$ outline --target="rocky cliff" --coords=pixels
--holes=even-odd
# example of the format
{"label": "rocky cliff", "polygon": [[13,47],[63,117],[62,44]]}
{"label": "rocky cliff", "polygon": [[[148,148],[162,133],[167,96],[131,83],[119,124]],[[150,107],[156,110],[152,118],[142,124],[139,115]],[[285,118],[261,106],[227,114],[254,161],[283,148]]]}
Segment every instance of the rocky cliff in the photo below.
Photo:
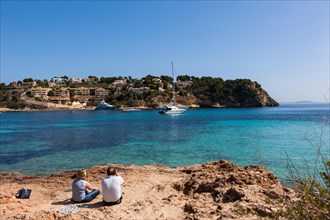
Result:
{"label": "rocky cliff", "polygon": [[221,105],[225,107],[270,107],[279,106],[279,103],[276,101],[271,97],[269,95],[264,89],[260,88],[258,89],[256,88],[252,90],[257,94],[252,96],[243,98],[239,96],[231,96],[221,99],[220,104]]}
{"label": "rocky cliff", "polygon": [[205,90],[199,91],[198,86],[192,87],[192,95],[185,97],[179,96],[177,99],[179,103],[184,103],[187,99],[188,104],[192,106],[209,107],[229,107],[233,108],[246,107],[270,107],[279,106],[279,103],[272,98],[257,82],[252,82],[251,80],[243,79],[239,79],[235,80],[228,80],[218,85],[212,85],[209,81]]}

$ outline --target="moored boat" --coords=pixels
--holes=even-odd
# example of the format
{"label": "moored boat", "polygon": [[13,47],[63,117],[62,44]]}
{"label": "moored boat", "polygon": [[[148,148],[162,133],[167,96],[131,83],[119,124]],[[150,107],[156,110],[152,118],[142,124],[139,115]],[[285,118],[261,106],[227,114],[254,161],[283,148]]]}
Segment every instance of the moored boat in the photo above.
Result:
{"label": "moored boat", "polygon": [[173,105],[172,106],[168,105],[164,105],[162,109],[160,110],[159,111],[160,114],[181,114],[185,112],[186,110],[187,109],[178,108],[177,106]]}
{"label": "moored boat", "polygon": [[138,112],[142,110],[137,108],[132,107],[128,107],[123,109],[120,111],[125,112]]}
{"label": "moored boat", "polygon": [[113,110],[115,107],[114,106],[107,103],[103,100],[96,106],[95,110]]}
{"label": "moored boat", "polygon": [[187,108],[179,108],[176,106],[175,83],[175,79],[174,72],[173,61],[172,64],[171,62],[172,66],[173,83],[173,87],[174,91],[173,96],[174,101],[172,105],[163,105],[163,106],[159,111],[160,114],[181,114],[185,112]]}

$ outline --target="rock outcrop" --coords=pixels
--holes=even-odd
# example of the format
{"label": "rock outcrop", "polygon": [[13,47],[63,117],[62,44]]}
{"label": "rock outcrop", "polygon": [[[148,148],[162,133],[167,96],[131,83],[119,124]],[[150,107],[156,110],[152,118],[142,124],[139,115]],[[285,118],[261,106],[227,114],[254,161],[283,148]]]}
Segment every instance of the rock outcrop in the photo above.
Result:
{"label": "rock outcrop", "polygon": [[[244,219],[248,218],[267,217],[272,218],[274,213],[277,209],[276,202],[288,195],[289,190],[284,188],[276,176],[271,172],[261,166],[248,166],[241,168],[234,164],[221,159],[219,162],[210,162],[198,167],[181,170],[189,175],[184,181],[176,184],[182,184],[182,187],[177,187],[188,197],[188,201],[185,206],[186,218],[191,219],[218,219],[225,218],[236,219],[244,216]],[[272,201],[270,204],[266,201]]]}

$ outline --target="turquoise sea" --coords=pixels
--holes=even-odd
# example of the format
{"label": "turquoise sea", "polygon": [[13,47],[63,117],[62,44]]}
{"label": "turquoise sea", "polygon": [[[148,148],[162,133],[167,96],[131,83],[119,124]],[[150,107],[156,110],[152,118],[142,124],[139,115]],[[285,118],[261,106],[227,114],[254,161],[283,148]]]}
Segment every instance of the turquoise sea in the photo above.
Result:
{"label": "turquoise sea", "polygon": [[330,156],[330,113],[329,104],[281,104],[281,107],[262,108],[229,109],[225,108],[213,109],[189,109],[185,114],[173,116],[160,114],[155,110],[127,113],[116,111],[79,111],[72,113],[68,111],[44,112],[5,112],[0,117],[0,165],[1,171],[16,171],[26,174],[34,174],[46,176],[58,171],[88,167],[99,164],[113,163],[126,164],[161,164],[173,166],[196,164],[223,159],[242,165],[261,164],[271,170],[283,180],[286,169],[286,153],[296,165],[302,168],[303,159],[313,166],[317,154],[315,148],[320,145],[324,155]]}

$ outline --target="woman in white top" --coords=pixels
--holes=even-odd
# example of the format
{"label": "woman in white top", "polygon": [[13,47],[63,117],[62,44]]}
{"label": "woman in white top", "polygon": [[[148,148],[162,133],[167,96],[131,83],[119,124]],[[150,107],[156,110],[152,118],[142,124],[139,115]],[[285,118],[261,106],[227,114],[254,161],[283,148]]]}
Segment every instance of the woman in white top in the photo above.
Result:
{"label": "woman in white top", "polygon": [[102,179],[102,185],[103,201],[104,205],[113,205],[121,203],[122,199],[122,193],[121,186],[124,182],[123,177],[119,176],[115,168],[111,167],[110,166],[107,170],[107,177]]}
{"label": "woman in white top", "polygon": [[[76,175],[76,180],[75,178],[72,182],[72,199],[70,199],[74,202],[80,203],[85,202],[89,202],[91,201],[99,195],[100,191],[100,190],[94,187],[88,182],[85,180],[83,180],[87,177],[87,173],[86,170],[79,170],[77,174]],[[87,191],[90,190],[91,190],[91,192]]]}

